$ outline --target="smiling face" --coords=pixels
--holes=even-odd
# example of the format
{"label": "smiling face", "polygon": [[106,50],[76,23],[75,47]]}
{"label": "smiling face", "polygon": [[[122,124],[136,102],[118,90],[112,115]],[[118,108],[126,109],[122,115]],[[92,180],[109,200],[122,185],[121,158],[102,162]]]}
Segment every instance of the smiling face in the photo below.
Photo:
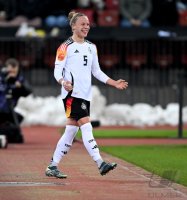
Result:
{"label": "smiling face", "polygon": [[74,24],[72,24],[72,28],[73,34],[74,35],[79,38],[82,39],[84,39],[87,35],[90,29],[90,25],[89,20],[87,16],[80,16],[80,18],[79,16]]}

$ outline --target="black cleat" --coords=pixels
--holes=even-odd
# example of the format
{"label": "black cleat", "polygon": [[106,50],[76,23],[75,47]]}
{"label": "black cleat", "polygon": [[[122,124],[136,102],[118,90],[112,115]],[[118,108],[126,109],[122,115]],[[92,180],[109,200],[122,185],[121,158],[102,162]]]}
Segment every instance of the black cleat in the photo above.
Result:
{"label": "black cleat", "polygon": [[111,170],[115,169],[117,165],[116,163],[110,163],[102,162],[102,163],[99,169],[100,173],[102,176],[105,175]]}
{"label": "black cleat", "polygon": [[60,179],[67,178],[67,175],[59,171],[56,166],[48,166],[46,169],[45,174],[46,176],[60,178]]}

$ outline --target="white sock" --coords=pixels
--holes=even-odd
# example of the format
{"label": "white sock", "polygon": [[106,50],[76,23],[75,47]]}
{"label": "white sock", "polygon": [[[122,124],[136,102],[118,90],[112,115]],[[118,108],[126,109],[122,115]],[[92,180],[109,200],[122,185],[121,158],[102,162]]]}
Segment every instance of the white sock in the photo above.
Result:
{"label": "white sock", "polygon": [[56,166],[57,166],[62,158],[63,156],[67,154],[72,144],[74,137],[75,139],[76,134],[78,131],[79,127],[71,125],[66,125],[65,131],[63,135],[58,142],[54,153],[53,156],[52,161],[51,159],[51,164],[49,165]]}
{"label": "white sock", "polygon": [[98,159],[97,161],[96,159],[96,163],[98,167],[99,169],[100,167],[103,162],[103,160],[102,159]]}
{"label": "white sock", "polygon": [[99,166],[100,166],[102,159],[100,155],[98,147],[96,142],[93,136],[92,130],[92,126],[91,123],[87,123],[83,125],[80,128],[82,133],[82,137],[84,145],[87,150],[89,154],[92,158],[97,164]]}

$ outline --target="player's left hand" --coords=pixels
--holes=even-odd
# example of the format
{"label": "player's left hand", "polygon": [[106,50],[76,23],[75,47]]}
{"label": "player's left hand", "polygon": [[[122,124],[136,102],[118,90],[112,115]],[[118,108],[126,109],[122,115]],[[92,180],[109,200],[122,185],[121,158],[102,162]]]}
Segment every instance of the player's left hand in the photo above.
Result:
{"label": "player's left hand", "polygon": [[124,81],[126,80],[120,79],[116,81],[116,83],[115,87],[120,90],[126,89],[128,86],[128,82]]}

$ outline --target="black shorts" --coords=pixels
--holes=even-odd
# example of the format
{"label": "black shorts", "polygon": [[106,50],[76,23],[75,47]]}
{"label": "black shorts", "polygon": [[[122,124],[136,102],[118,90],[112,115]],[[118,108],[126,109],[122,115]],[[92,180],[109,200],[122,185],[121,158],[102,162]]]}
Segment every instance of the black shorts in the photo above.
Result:
{"label": "black shorts", "polygon": [[68,96],[64,99],[63,100],[64,106],[66,114],[67,119],[68,118],[72,118],[76,120],[77,121],[82,118],[85,117],[90,116],[90,102],[86,100],[79,98]]}

